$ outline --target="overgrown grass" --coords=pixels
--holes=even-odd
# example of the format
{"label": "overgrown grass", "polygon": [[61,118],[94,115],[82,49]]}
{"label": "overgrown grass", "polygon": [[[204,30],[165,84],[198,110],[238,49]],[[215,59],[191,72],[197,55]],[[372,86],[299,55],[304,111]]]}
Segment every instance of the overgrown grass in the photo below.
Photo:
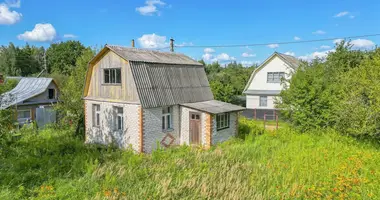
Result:
{"label": "overgrown grass", "polygon": [[37,135],[32,130],[23,130],[20,138],[10,142],[0,150],[0,199],[160,199],[222,199],[286,199],[327,198],[380,199],[380,160],[379,145],[369,141],[356,141],[355,139],[339,135],[333,131],[322,131],[311,134],[300,134],[288,128],[281,129],[276,132],[266,132],[252,121],[242,120],[240,124],[240,133],[239,138],[228,141],[207,151],[200,148],[182,147],[157,151],[149,155],[137,155],[131,152],[91,145],[86,145],[72,135],[72,130],[45,130]]}

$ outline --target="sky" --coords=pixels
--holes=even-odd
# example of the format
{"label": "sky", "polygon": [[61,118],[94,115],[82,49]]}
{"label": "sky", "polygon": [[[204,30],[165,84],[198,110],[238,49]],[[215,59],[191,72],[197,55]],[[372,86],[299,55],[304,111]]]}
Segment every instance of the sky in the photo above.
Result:
{"label": "sky", "polygon": [[[335,43],[346,37],[373,34],[380,34],[380,0],[317,0],[311,1],[301,0],[273,1],[261,0],[236,0],[232,1],[222,0],[112,0],[105,1],[95,0],[88,1],[68,0],[0,0],[0,45],[7,45],[11,42],[17,45],[23,46],[27,43],[38,46],[47,46],[52,43],[69,40],[80,40],[84,45],[99,48],[107,44],[126,46],[130,46],[132,38],[136,40],[136,46],[140,48],[148,48],[168,51],[169,42],[170,38],[175,38],[176,52],[183,53],[197,60],[203,59],[208,63],[216,61],[223,63],[235,61],[244,65],[249,65],[262,62],[275,51],[294,56],[301,59],[308,60],[318,57],[322,58],[334,50]],[[369,50],[380,44],[380,36],[351,38],[353,49]],[[309,43],[283,44],[277,43],[324,39],[335,38],[336,40]],[[207,47],[212,46],[235,45],[242,45],[235,47]],[[249,44],[266,44],[258,46],[246,46]]]}

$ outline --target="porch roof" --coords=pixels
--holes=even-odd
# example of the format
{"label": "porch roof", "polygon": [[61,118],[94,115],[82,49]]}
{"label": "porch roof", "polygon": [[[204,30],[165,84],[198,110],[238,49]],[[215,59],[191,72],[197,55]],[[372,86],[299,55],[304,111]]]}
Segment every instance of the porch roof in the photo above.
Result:
{"label": "porch roof", "polygon": [[220,101],[214,100],[208,100],[210,101],[206,101],[191,103],[187,103],[181,104],[179,105],[187,107],[213,114],[224,113],[229,112],[233,112],[245,110],[245,108],[243,107],[228,103]]}

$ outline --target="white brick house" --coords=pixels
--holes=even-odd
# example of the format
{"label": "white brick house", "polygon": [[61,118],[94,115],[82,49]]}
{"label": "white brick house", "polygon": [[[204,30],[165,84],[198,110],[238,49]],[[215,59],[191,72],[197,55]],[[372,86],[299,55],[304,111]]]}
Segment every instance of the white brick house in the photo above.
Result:
{"label": "white brick house", "polygon": [[270,118],[273,118],[276,111],[275,105],[275,101],[278,96],[283,88],[282,79],[290,79],[292,74],[298,67],[300,63],[298,59],[292,56],[279,53],[275,52],[267,59],[257,68],[253,72],[243,92],[246,96],[246,107],[248,110],[246,111],[254,113],[252,118],[263,118],[265,112]]}
{"label": "white brick house", "polygon": [[131,148],[138,152],[149,153],[159,147],[168,147],[174,145],[201,145],[208,147],[216,143],[224,141],[236,134],[239,112],[245,108],[214,100],[204,68],[201,64],[182,54],[153,51],[106,45],[90,62],[86,77],[86,82],[84,91],[86,138],[86,143],[92,143],[109,144],[113,143],[121,148]]}

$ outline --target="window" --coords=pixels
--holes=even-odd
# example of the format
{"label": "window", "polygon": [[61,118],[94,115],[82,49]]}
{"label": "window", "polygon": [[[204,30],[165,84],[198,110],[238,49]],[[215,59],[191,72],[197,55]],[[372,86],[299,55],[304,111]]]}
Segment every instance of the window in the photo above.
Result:
{"label": "window", "polygon": [[115,126],[115,130],[118,131],[123,131],[124,127],[124,121],[123,112],[123,108],[119,107],[114,107],[115,119],[114,118]]}
{"label": "window", "polygon": [[121,82],[121,69],[119,68],[115,68],[111,69],[104,69],[104,83],[107,84],[120,84]]}
{"label": "window", "polygon": [[17,117],[18,119],[22,119],[24,120],[29,119],[31,118],[31,114],[30,110],[21,110],[17,111]]}
{"label": "window", "polygon": [[96,127],[100,127],[100,105],[96,104],[93,104],[93,108],[92,106],[93,112],[93,126]]}
{"label": "window", "polygon": [[260,100],[259,105],[261,107],[267,107],[267,96],[260,96]]}
{"label": "window", "polygon": [[216,123],[217,121],[217,130],[219,130],[229,128],[230,122],[230,117],[229,113],[223,113],[221,114],[217,114],[217,118]]}
{"label": "window", "polygon": [[285,73],[283,72],[268,72],[267,75],[267,83],[281,83],[282,78],[286,77],[285,76]]}
{"label": "window", "polygon": [[51,99],[55,99],[55,89],[48,89],[48,98]]}
{"label": "window", "polygon": [[162,129],[165,130],[172,129],[172,107],[164,107],[162,110]]}

